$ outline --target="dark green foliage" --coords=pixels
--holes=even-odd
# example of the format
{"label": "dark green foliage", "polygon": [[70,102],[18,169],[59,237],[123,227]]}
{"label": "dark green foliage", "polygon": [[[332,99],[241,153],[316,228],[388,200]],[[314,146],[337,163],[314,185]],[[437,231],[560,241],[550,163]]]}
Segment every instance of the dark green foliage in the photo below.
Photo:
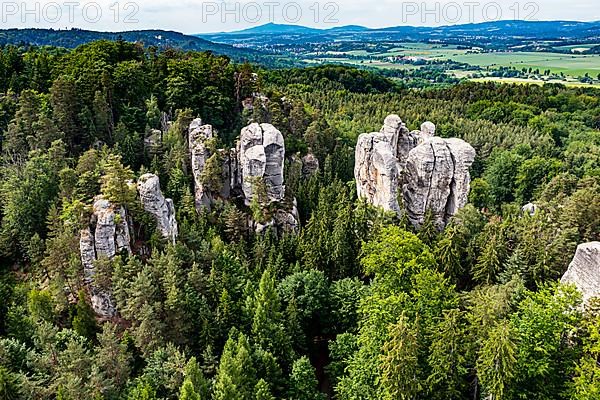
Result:
{"label": "dark green foliage", "polygon": [[[405,90],[377,73],[338,66],[288,70],[261,70],[211,54],[154,48],[119,40],[89,43],[74,50],[6,46],[0,49],[0,121],[2,148],[0,195],[0,399],[258,400],[385,399],[596,399],[598,391],[598,322],[594,303],[583,312],[575,289],[554,284],[564,273],[579,243],[600,240],[600,148],[598,92],[588,89],[463,83],[433,90]],[[462,137],[476,148],[478,155],[472,170],[470,201],[440,233],[430,214],[418,233],[402,218],[382,212],[357,197],[353,173],[356,136],[379,129],[387,113],[399,113],[411,130],[427,119],[436,122],[441,137]],[[300,220],[299,232],[254,233],[248,218],[269,221],[279,204],[267,204],[266,196],[249,205],[237,199],[215,203],[211,210],[196,210],[187,136],[188,125],[195,116],[216,127],[217,136],[211,146],[234,147],[240,128],[250,120],[272,123],[284,133],[286,144],[286,205],[296,198]],[[95,260],[94,287],[111,293],[119,314],[108,322],[94,314],[90,277],[82,272],[79,233],[90,224],[91,207],[98,194],[123,208],[130,223],[132,252]],[[143,211],[133,181],[148,171],[158,174],[164,195],[174,201],[180,236],[173,245],[162,238],[151,215]],[[221,189],[222,157],[211,156],[200,179],[215,192]],[[319,160],[319,170],[308,177],[299,160],[310,152]],[[427,83],[417,74],[400,76],[414,87]],[[243,109],[241,102],[257,93],[252,109]],[[530,201],[538,207],[532,216],[520,208]],[[74,31],[75,40],[84,40],[89,33]]]}

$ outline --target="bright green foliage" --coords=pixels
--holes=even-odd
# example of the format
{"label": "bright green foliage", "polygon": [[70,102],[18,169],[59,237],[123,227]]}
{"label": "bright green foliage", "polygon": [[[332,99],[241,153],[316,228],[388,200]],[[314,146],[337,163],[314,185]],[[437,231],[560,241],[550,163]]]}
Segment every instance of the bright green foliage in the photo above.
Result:
{"label": "bright green foliage", "polygon": [[199,394],[195,391],[193,384],[189,380],[185,380],[181,389],[178,399],[181,400],[201,400],[201,398]]}
{"label": "bright green foliage", "polygon": [[515,374],[517,358],[516,359],[517,347],[513,337],[514,335],[511,329],[510,322],[506,321],[501,321],[495,327],[490,330],[488,337],[484,341],[477,360],[476,368],[480,384],[485,395],[489,396],[490,399],[499,400],[510,398],[509,393],[511,386],[511,381]]}
{"label": "bright green foliage", "polygon": [[289,339],[286,334],[283,324],[283,316],[281,310],[281,302],[278,294],[275,288],[275,280],[271,272],[268,268],[262,275],[254,303],[255,308],[252,323],[252,330],[253,338],[260,347],[277,355],[282,360],[289,356]]}
{"label": "bright green foliage", "polygon": [[571,398],[577,400],[590,400],[599,398],[600,394],[600,365],[597,363],[600,356],[600,317],[596,316],[587,321],[586,327],[587,329],[587,336],[584,340],[584,353],[576,368],[576,374],[573,381]]}
{"label": "bright green foliage", "polygon": [[180,391],[179,400],[185,399],[190,400],[197,400],[208,399],[210,396],[210,383],[206,379],[200,369],[195,357],[192,357],[188,362],[185,368],[184,373],[185,379]]}
{"label": "bright green foliage", "polygon": [[389,326],[389,337],[382,348],[381,361],[381,383],[383,390],[383,399],[388,400],[398,399],[405,400],[413,399],[423,388],[420,381],[419,363],[418,356],[419,351],[418,336],[418,327],[411,326],[406,317],[402,316],[397,323]]}
{"label": "bright green foliage", "polygon": [[432,268],[434,264],[433,258],[429,249],[414,235],[394,226],[384,229],[377,240],[366,243],[363,249],[365,255],[361,260],[365,273],[376,276],[382,286],[399,290],[409,290],[410,278],[425,268]]}
{"label": "bright green foliage", "polygon": [[318,387],[317,389],[318,382],[315,375],[315,371],[307,357],[303,357],[293,362],[292,371],[290,377],[290,386],[288,399],[293,400],[325,400],[325,395],[319,392]]}
{"label": "bright green foliage", "polygon": [[133,173],[130,168],[122,165],[120,156],[110,154],[105,162],[104,169],[104,174],[101,179],[101,192],[105,199],[117,205],[128,207],[132,205],[135,200],[135,188],[130,187],[130,182],[133,178]]}
{"label": "bright green foliage", "polygon": [[254,389],[257,381],[254,372],[254,367],[247,338],[242,333],[231,335],[226,344],[220,361],[219,366],[215,380],[213,396],[214,400],[249,400],[253,398]]}
{"label": "bright green foliage", "polygon": [[257,400],[275,400],[275,397],[271,394],[270,389],[268,384],[264,379],[260,379],[257,384],[255,388],[255,395],[254,399]]}
{"label": "bright green foliage", "polygon": [[430,374],[427,380],[428,389],[432,397],[450,399],[459,399],[464,389],[464,380],[468,372],[467,363],[467,350],[465,326],[462,313],[459,309],[453,309],[445,312],[442,318],[433,329],[433,336],[430,348],[431,351],[428,357],[428,364],[431,370]]}
{"label": "bright green foliage", "polygon": [[127,397],[127,400],[157,400],[156,393],[152,386],[148,383],[140,380],[135,387],[131,389]]}
{"label": "bright green foliage", "polygon": [[544,399],[551,398],[566,390],[567,382],[564,377],[574,375],[575,365],[581,354],[581,350],[569,342],[568,338],[577,328],[581,317],[579,309],[581,301],[581,295],[572,287],[555,285],[543,289],[537,293],[530,293],[519,305],[517,313],[512,317],[512,322],[518,347],[517,360],[518,366],[515,372],[515,388],[521,393],[531,399]]}

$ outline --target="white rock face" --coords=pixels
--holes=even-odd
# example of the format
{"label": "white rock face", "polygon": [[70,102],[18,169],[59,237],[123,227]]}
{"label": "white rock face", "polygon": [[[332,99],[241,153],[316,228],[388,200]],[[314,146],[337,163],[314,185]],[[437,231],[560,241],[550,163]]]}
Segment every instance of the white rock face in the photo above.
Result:
{"label": "white rock face", "polygon": [[403,204],[409,219],[414,226],[419,227],[423,224],[427,211],[431,210],[438,228],[443,229],[450,217],[467,204],[470,187],[470,175],[469,170],[475,160],[475,150],[467,143],[459,139],[443,139],[434,136],[436,128],[432,122],[425,122],[419,131],[409,132],[398,115],[391,115],[386,118],[381,132],[361,135],[358,140],[355,157],[355,175],[358,196],[365,198],[372,204],[400,214],[401,208],[397,199],[399,187],[402,191]]}
{"label": "white rock face", "polygon": [[103,291],[94,286],[95,267],[94,262],[100,258],[112,259],[118,252],[125,251],[131,255],[131,241],[128,217],[123,207],[116,207],[106,200],[99,197],[95,201],[89,227],[82,230],[80,237],[80,247],[81,259],[84,270],[84,278],[90,288],[92,307],[97,314],[104,318],[113,318],[117,313],[111,293]]}
{"label": "white rock face", "polygon": [[255,186],[260,179],[264,182],[266,189],[268,202],[281,201],[285,197],[284,175],[283,177],[284,168],[285,148],[283,135],[272,124],[260,124],[254,123],[242,129],[239,144],[239,169],[241,173],[242,188],[247,205],[251,202],[255,195]]}
{"label": "white rock face", "polygon": [[398,187],[399,169],[398,160],[392,144],[396,140],[396,136],[381,133],[360,134],[355,151],[355,176],[358,196],[366,199],[371,204],[382,208],[385,210],[400,213],[400,207],[398,203]]}
{"label": "white rock face", "polygon": [[461,208],[467,204],[470,187],[470,178],[469,169],[475,159],[475,150],[467,143],[459,139],[444,139],[435,137],[426,140],[410,152],[404,177],[403,196],[408,218],[414,226],[420,227],[425,220],[425,216],[428,210],[432,211],[434,222],[439,229],[443,229],[450,218]]}
{"label": "white rock face", "polygon": [[540,207],[536,204],[532,203],[529,203],[524,206],[523,206],[521,210],[522,214],[527,214],[531,216],[533,216],[538,212],[539,208]]}
{"label": "white rock face", "polygon": [[473,147],[463,140],[454,138],[446,139],[445,140],[454,161],[454,173],[451,185],[451,193],[446,208],[446,221],[456,214],[459,210],[467,205],[470,191],[470,181],[471,183],[470,169],[476,157],[476,153]]}
{"label": "white rock face", "polygon": [[95,225],[95,229],[94,238],[97,257],[105,256],[104,257],[111,258],[115,256],[117,252],[126,251],[131,255],[130,236],[130,231],[128,217],[123,207],[116,207],[107,200],[98,197],[93,207],[92,225]]}
{"label": "white rock face", "polygon": [[388,116],[384,121],[384,124],[380,132],[380,133],[384,135],[391,146],[394,154],[399,163],[398,168],[400,174],[405,167],[409,152],[418,144],[418,136],[413,132],[409,132],[405,124],[398,115],[393,114]]}
{"label": "white rock face", "polygon": [[207,146],[207,142],[213,138],[213,129],[211,125],[204,125],[199,117],[191,122],[189,129],[189,148],[191,159],[191,167],[194,178],[195,196],[196,207],[199,211],[203,207],[210,209],[213,201],[209,188],[205,188],[201,177],[205,167],[206,161],[210,158],[211,154]]}
{"label": "white rock face", "polygon": [[[265,184],[266,198],[261,199],[265,204],[280,203],[280,208],[274,213],[273,220],[262,225],[249,220],[249,227],[261,232],[271,227],[275,227],[282,230],[295,230],[299,227],[298,212],[290,205],[292,201],[285,201],[284,169],[285,153],[285,145],[283,135],[273,125],[253,123],[242,129],[236,148],[228,150],[222,149],[209,149],[207,143],[215,137],[212,126],[203,124],[201,119],[195,119],[189,127],[189,143],[191,162],[195,183],[195,197],[197,209],[208,208],[218,199],[225,200],[238,198],[249,206],[255,197],[257,185]],[[203,176],[208,160],[217,155],[222,171],[221,177],[213,177],[219,184],[219,191],[209,187],[203,182]],[[307,167],[306,173],[314,173],[318,168],[318,161],[313,155],[307,155],[302,163]],[[210,152],[215,150],[216,154]]]}
{"label": "white rock face", "polygon": [[153,174],[145,174],[138,179],[138,190],[143,209],[154,216],[157,222],[157,226],[163,237],[175,243],[178,233],[178,225],[176,219],[174,203],[171,199],[166,199],[161,191],[159,177]]}
{"label": "white rock face", "polygon": [[600,297],[600,242],[592,242],[579,245],[573,260],[569,266],[568,270],[562,278],[560,283],[569,284],[574,284],[583,295],[583,300],[585,304],[595,297]]}

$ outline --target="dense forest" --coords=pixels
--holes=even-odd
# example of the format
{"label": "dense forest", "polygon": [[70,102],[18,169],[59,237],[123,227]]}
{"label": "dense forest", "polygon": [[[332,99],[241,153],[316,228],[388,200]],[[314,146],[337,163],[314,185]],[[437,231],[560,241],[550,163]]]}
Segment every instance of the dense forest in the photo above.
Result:
{"label": "dense forest", "polygon": [[[491,399],[598,399],[600,395],[600,307],[593,301],[583,307],[581,294],[572,286],[558,284],[579,244],[600,239],[600,91],[559,85],[508,85],[461,83],[441,88],[407,88],[372,72],[339,66],[281,70],[262,69],[208,53],[164,50],[118,41],[97,41],[74,49],[3,46],[0,50],[0,123],[2,160],[0,176],[0,399],[252,400]],[[435,122],[440,136],[463,138],[477,150],[469,203],[441,232],[430,222],[416,232],[406,220],[374,208],[357,198],[353,175],[354,147],[359,133],[377,131],[387,114],[396,113],[413,129],[426,119]],[[197,116],[217,130],[216,147],[232,146],[243,127],[251,121],[271,123],[284,133],[286,154],[285,189],[297,199],[301,226],[296,232],[253,232],[244,223],[244,216],[262,212],[259,206],[224,202],[197,212],[188,149],[188,126]],[[133,253],[97,260],[95,283],[113,293],[119,316],[106,320],[94,314],[80,254],[80,232],[89,221],[94,198],[99,195],[129,210],[135,238]],[[164,195],[173,200],[180,232],[175,244],[162,238],[128,182],[148,172],[158,175]],[[319,171],[305,178],[292,157],[311,153],[319,160]],[[536,203],[536,213],[523,213],[522,205]],[[158,130],[162,138],[158,145],[150,140]],[[255,99],[253,108],[242,105],[247,98]]]}

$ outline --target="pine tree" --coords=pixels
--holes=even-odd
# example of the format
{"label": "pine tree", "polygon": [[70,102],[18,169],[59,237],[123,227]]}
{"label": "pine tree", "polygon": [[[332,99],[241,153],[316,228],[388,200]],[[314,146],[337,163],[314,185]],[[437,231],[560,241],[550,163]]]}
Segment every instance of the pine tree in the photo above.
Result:
{"label": "pine tree", "polygon": [[130,182],[134,177],[133,173],[129,167],[125,167],[121,162],[121,157],[110,153],[104,165],[104,174],[101,179],[101,192],[105,199],[117,205],[129,207],[134,204],[136,195],[135,188],[130,187]]}
{"label": "pine tree", "polygon": [[210,383],[204,376],[197,362],[195,357],[192,357],[185,366],[184,373],[185,378],[181,390],[179,399],[198,400],[210,399]]}
{"label": "pine tree", "polygon": [[384,345],[382,349],[381,360],[381,383],[383,390],[383,398],[386,400],[410,400],[415,399],[418,393],[422,390],[418,354],[419,349],[418,342],[418,332],[416,328],[410,325],[406,317],[402,316],[399,321],[389,327],[389,338]]}
{"label": "pine tree", "polygon": [[488,337],[484,342],[479,354],[476,367],[480,385],[483,391],[490,400],[501,400],[510,398],[508,394],[511,387],[511,381],[516,371],[516,360],[517,347],[514,341],[509,321],[500,321],[489,333]]}
{"label": "pine tree", "polygon": [[255,307],[252,325],[252,330],[253,338],[259,346],[277,356],[280,360],[284,361],[289,356],[290,352],[289,338],[286,336],[283,324],[283,316],[281,310],[281,302],[278,294],[275,288],[275,279],[272,274],[271,270],[267,268],[262,275],[254,303]]}
{"label": "pine tree", "polygon": [[[215,380],[213,400],[249,400],[253,398],[254,389],[257,381],[255,376],[254,367],[250,352],[250,347],[247,339],[245,335],[232,333],[226,344],[222,354]],[[234,338],[237,334],[237,340]]]}
{"label": "pine tree", "polygon": [[201,400],[201,398],[199,394],[195,391],[193,384],[189,380],[185,380],[181,388],[179,396],[179,400]]}
{"label": "pine tree", "polygon": [[263,379],[260,379],[257,384],[255,388],[255,395],[254,400],[275,400],[275,398],[271,393],[268,383]]}
{"label": "pine tree", "polygon": [[105,323],[102,328],[102,332],[98,334],[98,344],[94,362],[101,374],[103,383],[102,392],[111,395],[117,395],[126,385],[130,376],[132,368],[133,358],[127,349],[126,343],[122,343],[117,331],[117,325],[110,323]]}
{"label": "pine tree", "polygon": [[464,323],[462,317],[461,311],[457,309],[446,311],[443,317],[434,328],[433,337],[428,358],[429,367],[431,371],[427,381],[428,390],[432,397],[443,399],[458,399],[462,398],[463,392],[463,383],[468,372],[466,361],[466,355],[467,353],[464,342],[466,340]]}

